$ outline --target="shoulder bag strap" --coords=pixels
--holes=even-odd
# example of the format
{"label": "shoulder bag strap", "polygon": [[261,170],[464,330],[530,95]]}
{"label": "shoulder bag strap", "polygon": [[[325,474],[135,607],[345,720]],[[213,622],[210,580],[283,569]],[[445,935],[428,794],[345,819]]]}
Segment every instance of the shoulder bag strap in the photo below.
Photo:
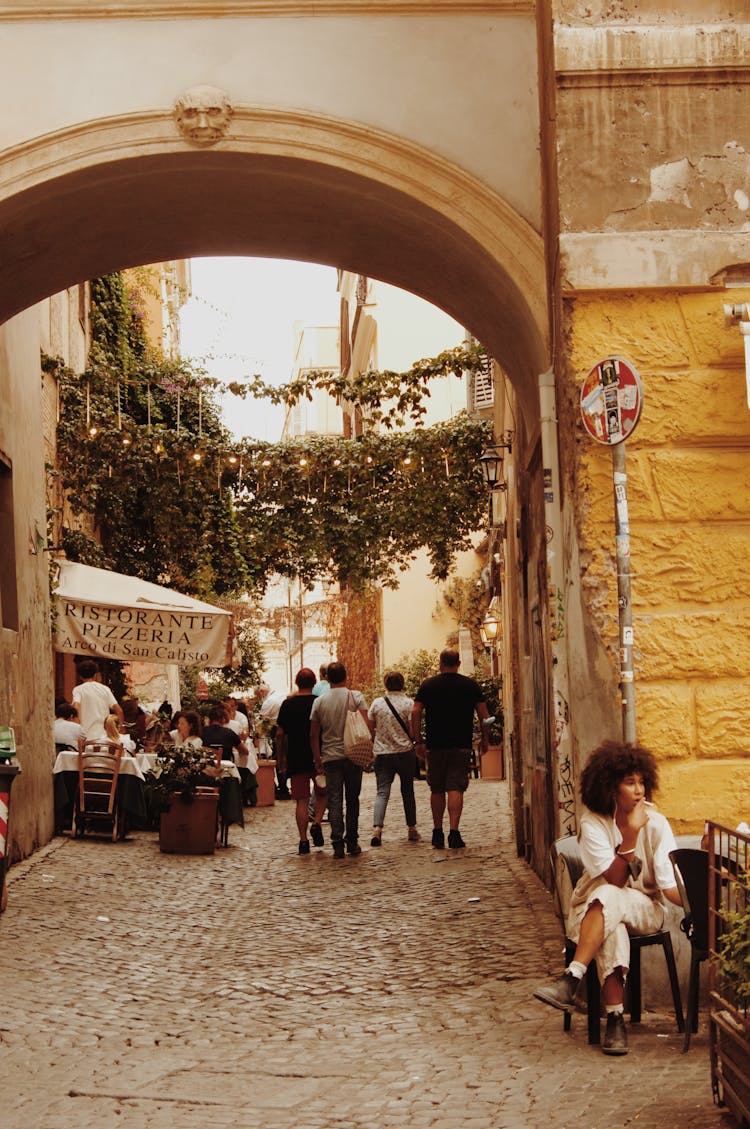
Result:
{"label": "shoulder bag strap", "polygon": [[409,731],[402,717],[397,711],[390,700],[387,695],[384,695],[384,700],[392,713],[412,744],[413,742]]}

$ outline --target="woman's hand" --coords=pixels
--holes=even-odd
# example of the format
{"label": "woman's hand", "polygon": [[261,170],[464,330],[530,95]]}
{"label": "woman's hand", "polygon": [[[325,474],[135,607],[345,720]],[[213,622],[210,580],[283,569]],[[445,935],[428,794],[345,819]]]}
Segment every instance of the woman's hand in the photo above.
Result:
{"label": "woman's hand", "polygon": [[622,835],[623,841],[621,845],[621,850],[629,850],[635,847],[639,832],[648,822],[648,813],[644,799],[640,799],[627,811],[618,806],[616,810],[615,821]]}

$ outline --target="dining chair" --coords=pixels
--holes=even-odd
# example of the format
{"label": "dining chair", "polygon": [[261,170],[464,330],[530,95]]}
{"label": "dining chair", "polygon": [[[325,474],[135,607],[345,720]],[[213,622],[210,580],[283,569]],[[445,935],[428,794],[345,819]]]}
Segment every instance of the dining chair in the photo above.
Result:
{"label": "dining chair", "polygon": [[75,836],[83,837],[88,827],[109,830],[110,826],[113,841],[121,836],[121,824],[119,808],[117,801],[117,787],[123,748],[119,743],[103,741],[83,742],[78,751],[78,787],[74,816]]}
{"label": "dining chair", "polygon": [[[669,978],[678,1029],[682,1033],[685,1029],[679,983],[671,938],[668,928],[648,935],[630,935],[630,966],[627,979],[627,998],[631,1023],[640,1023],[642,1014],[641,993],[641,949],[658,944],[663,950]],[[550,848],[550,863],[558,912],[564,931],[566,968],[574,955],[577,944],[566,935],[567,918],[574,889],[584,871],[577,836],[567,836],[555,841]],[[601,1040],[601,993],[596,963],[593,959],[587,967],[586,984],[588,1039],[589,1044],[599,1044]],[[571,1030],[571,1011],[564,1011],[564,1031]]]}
{"label": "dining chair", "polygon": [[702,849],[679,848],[669,853],[673,865],[677,886],[683,906],[684,916],[680,926],[690,942],[691,950],[691,960],[688,985],[687,1012],[683,1053],[688,1051],[692,1033],[698,1030],[700,975],[700,964],[709,957],[708,888],[709,877],[708,852]]}

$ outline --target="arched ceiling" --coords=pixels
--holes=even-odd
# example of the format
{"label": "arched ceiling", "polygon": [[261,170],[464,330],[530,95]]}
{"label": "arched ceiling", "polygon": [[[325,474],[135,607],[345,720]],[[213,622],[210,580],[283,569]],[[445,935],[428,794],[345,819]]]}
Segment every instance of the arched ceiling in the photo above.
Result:
{"label": "arched ceiling", "polygon": [[66,159],[51,163],[51,155],[60,149],[60,138],[40,143],[30,167],[28,152],[5,165],[5,190],[0,176],[0,321],[70,285],[110,271],[149,262],[206,255],[255,255],[324,263],[365,274],[409,290],[444,309],[479,338],[509,373],[526,408],[536,405],[536,376],[548,365],[545,343],[547,314],[540,240],[498,202],[479,186],[474,194],[463,176],[446,185],[428,161],[422,169],[405,165],[403,152],[349,156],[325,152],[315,159],[315,145],[264,146],[275,151],[258,152],[257,139],[236,151],[153,144],[140,146],[130,131],[126,156],[117,158],[117,146],[89,145],[84,157],[69,144]]}

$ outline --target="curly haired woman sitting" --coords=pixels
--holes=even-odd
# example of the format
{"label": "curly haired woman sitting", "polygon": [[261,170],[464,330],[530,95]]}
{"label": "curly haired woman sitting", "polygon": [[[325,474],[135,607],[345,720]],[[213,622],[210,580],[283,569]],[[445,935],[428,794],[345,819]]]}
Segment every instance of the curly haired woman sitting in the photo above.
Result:
{"label": "curly haired woman sitting", "polygon": [[646,935],[662,929],[664,920],[664,899],[681,906],[669,853],[677,846],[669,823],[650,803],[659,783],[655,757],[641,746],[606,741],[592,754],[581,775],[581,797],[586,808],[580,820],[579,843],[584,872],[574,890],[567,925],[568,936],[578,944],[573,959],[558,981],[535,990],[534,997],[560,1010],[570,1010],[589,962],[595,958],[607,1016],[606,1032],[602,1048],[605,1055],[627,1054],[627,1036],[623,1016],[624,984],[629,965],[630,947],[629,934]]}

